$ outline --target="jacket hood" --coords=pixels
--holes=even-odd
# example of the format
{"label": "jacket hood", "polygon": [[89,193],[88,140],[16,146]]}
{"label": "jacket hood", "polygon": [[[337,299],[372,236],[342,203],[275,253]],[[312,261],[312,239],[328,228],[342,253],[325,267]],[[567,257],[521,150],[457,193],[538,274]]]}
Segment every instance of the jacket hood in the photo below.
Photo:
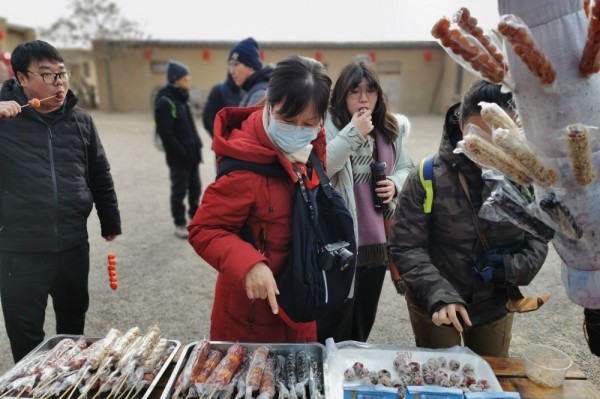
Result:
{"label": "jacket hood", "polygon": [[254,86],[258,83],[263,82],[268,82],[271,74],[273,70],[273,67],[268,65],[250,75],[243,84],[241,88],[245,91],[248,91]]}
{"label": "jacket hood", "polygon": [[[268,136],[263,125],[263,105],[253,107],[227,107],[218,112],[215,121],[213,149],[219,161],[222,157],[227,157],[262,164],[268,164],[278,162],[284,166],[291,176],[295,177],[290,161],[284,155],[272,142]],[[312,143],[319,158],[324,162],[326,143],[325,133],[322,128],[317,137]]]}
{"label": "jacket hood", "polygon": [[159,89],[155,97],[155,104],[158,99],[165,96],[169,98],[174,100],[178,100],[182,102],[187,102],[189,98],[189,92],[170,84],[169,84]]}

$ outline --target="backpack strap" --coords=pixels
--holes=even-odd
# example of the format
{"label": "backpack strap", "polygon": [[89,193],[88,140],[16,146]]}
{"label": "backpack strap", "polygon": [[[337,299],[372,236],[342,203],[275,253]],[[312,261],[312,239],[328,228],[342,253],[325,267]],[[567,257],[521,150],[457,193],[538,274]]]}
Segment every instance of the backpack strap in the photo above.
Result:
{"label": "backpack strap", "polygon": [[433,186],[433,168],[435,153],[421,160],[419,168],[419,176],[424,189],[425,189],[425,197],[423,205],[423,209],[425,213],[431,213],[434,195]]}
{"label": "backpack strap", "polygon": [[170,106],[171,111],[171,115],[173,119],[176,119],[177,117],[177,111],[175,103],[168,97],[166,96],[162,96],[162,98],[166,99]]}
{"label": "backpack strap", "polygon": [[309,157],[313,166],[313,170],[316,172],[318,177],[319,177],[320,185],[328,199],[332,197],[332,187],[330,183],[330,180],[324,171],[323,166],[315,151],[312,150]]}
{"label": "backpack strap", "polygon": [[289,178],[289,174],[283,169],[282,165],[276,162],[269,164],[261,164],[227,157],[223,157],[219,164],[216,179],[235,170],[245,170],[252,171],[256,173],[279,178]]}
{"label": "backpack strap", "polygon": [[221,82],[220,87],[221,96],[222,104],[225,105],[226,101],[226,82]]}

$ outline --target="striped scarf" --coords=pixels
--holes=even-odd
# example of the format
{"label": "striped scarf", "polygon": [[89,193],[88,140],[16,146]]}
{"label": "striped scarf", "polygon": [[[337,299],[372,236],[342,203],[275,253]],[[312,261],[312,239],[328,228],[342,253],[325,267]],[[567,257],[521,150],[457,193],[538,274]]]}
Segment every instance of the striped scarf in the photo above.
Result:
{"label": "striped scarf", "polygon": [[[371,164],[375,159],[386,162],[386,175],[391,174],[394,163],[394,148],[386,138],[374,131],[363,145],[358,148],[350,157],[352,167],[354,184],[354,194],[356,203],[358,231],[358,253],[357,266],[374,266],[387,265],[388,261],[386,248],[387,240],[385,232],[384,220],[391,219],[393,215],[393,210],[382,212],[375,211],[372,184]],[[374,134],[375,138],[370,137]]]}

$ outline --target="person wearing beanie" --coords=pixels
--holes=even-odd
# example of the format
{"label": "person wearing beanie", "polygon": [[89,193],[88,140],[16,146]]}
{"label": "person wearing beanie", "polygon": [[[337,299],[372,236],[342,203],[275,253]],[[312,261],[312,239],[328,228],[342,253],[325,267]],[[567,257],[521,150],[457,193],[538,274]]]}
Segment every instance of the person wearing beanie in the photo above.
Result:
{"label": "person wearing beanie", "polygon": [[194,216],[198,207],[202,190],[200,176],[199,165],[202,161],[202,143],[198,133],[192,112],[188,104],[190,95],[191,77],[188,67],[181,63],[174,61],[169,61],[166,70],[167,85],[160,89],[155,98],[154,115],[156,126],[156,130],[161,139],[165,153],[166,163],[169,168],[170,186],[170,207],[175,229],[175,236],[184,239],[188,237],[185,201],[186,197],[188,205],[187,214],[190,219]]}
{"label": "person wearing beanie", "polygon": [[243,40],[236,44],[230,52],[228,62],[229,71],[235,83],[244,93],[240,102],[239,106],[244,107],[255,105],[263,100],[270,75],[273,69],[270,65],[263,67],[258,44],[252,37]]}

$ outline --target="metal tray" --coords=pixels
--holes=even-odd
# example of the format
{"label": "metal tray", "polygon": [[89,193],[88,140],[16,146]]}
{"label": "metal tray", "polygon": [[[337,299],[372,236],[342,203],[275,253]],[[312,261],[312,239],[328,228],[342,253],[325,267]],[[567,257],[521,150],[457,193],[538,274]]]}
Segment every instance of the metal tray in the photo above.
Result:
{"label": "metal tray", "polygon": [[[148,399],[150,395],[169,366],[171,364],[181,345],[181,342],[176,340],[167,340],[167,345],[173,349],[167,359],[148,388],[142,390],[136,397],[140,399]],[[62,340],[69,338],[75,340],[82,338],[82,335],[75,335],[59,334],[48,338],[31,351],[22,361],[24,361],[34,356],[40,352],[50,350]],[[104,337],[90,336],[83,336],[85,339],[88,345]],[[76,393],[71,395],[71,397],[77,398],[80,394],[78,390]],[[10,396],[6,396],[2,399],[15,399],[15,397]],[[109,392],[107,392],[99,396],[101,398],[107,396]],[[21,395],[19,399],[27,398],[31,396]],[[6,372],[6,374],[10,373],[12,369]]]}
{"label": "metal tray", "polygon": [[[324,363],[326,356],[326,349],[324,345],[317,343],[301,343],[297,344],[287,343],[282,344],[268,343],[248,343],[220,341],[210,341],[210,345],[211,349],[218,349],[225,353],[231,345],[236,344],[245,346],[249,352],[261,346],[267,346],[269,349],[269,354],[286,355],[297,352],[301,350],[305,350],[317,357],[322,378],[323,379],[326,372],[324,369]],[[182,350],[179,358],[167,383],[164,388],[163,392],[160,399],[170,399],[174,392],[173,388],[176,380],[184,368],[192,352],[193,348],[197,345],[199,341],[195,341],[185,346]],[[326,381],[322,380],[323,391],[327,389],[325,385]]]}

